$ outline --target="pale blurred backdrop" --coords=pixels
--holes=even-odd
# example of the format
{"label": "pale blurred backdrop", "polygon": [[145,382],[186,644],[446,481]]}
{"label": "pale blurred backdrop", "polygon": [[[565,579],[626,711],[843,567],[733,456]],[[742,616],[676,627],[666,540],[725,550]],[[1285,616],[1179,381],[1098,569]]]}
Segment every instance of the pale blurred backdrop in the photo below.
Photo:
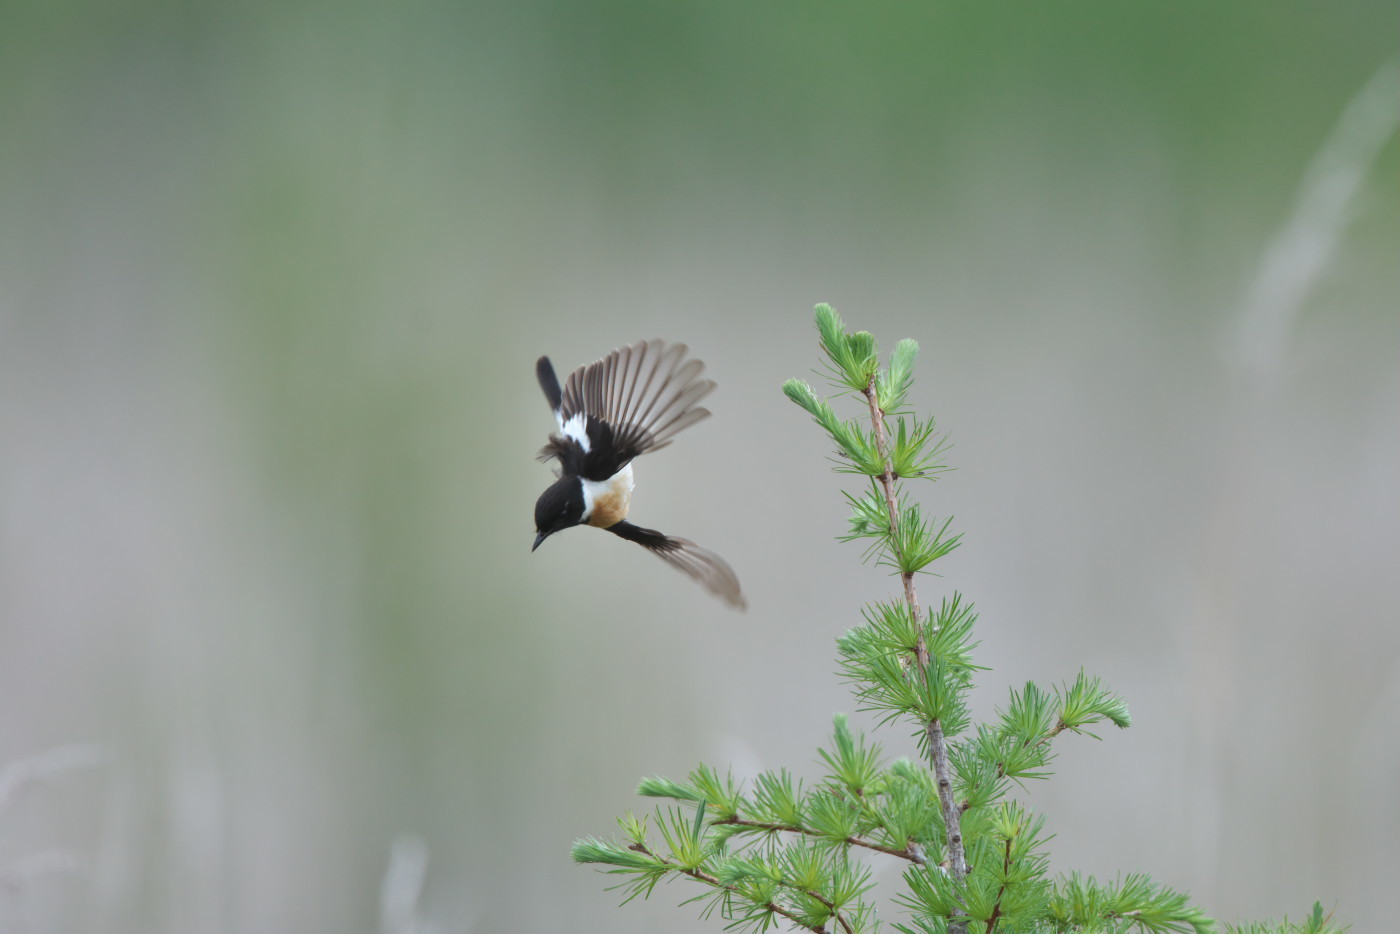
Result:
{"label": "pale blurred backdrop", "polygon": [[[818,775],[814,750],[852,699],[834,675],[834,637],[897,584],[834,540],[845,520],[825,441],[778,387],[817,365],[811,306],[825,300],[888,347],[910,335],[923,346],[914,400],[951,434],[953,474],[919,491],[966,539],[920,586],[926,603],[958,589],[981,608],[979,712],[1002,702],[1010,685],[1099,673],[1129,700],[1137,725],[1102,742],[1064,736],[1057,779],[1026,794],[1048,816],[1057,870],[1148,871],[1225,920],[1302,913],[1318,898],[1364,932],[1392,930],[1400,843],[1400,241],[1399,48],[1393,3],[866,3],[22,2],[0,4],[0,930],[24,932],[717,932],[677,902],[698,890],[677,884],[619,910],[606,878],[568,861],[573,838],[610,832],[643,774],[682,775],[699,761]],[[586,529],[561,535],[531,555],[533,501],[551,475],[533,456],[553,423],[532,374],[542,352],[564,370],[653,335],[689,343],[718,384],[709,419],[639,466],[634,518],[721,551],[741,574],[752,608],[740,616],[638,548]],[[884,734],[894,755],[913,751],[899,730]]]}

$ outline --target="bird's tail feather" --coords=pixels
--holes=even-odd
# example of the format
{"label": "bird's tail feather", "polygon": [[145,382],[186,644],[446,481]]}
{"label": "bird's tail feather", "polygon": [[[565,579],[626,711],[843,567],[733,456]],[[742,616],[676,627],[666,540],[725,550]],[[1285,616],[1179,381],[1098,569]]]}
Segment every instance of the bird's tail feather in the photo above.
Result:
{"label": "bird's tail feather", "polygon": [[547,356],[541,356],[538,360],[536,365],[538,381],[552,409],[557,415],[562,407],[562,391],[551,362]]}

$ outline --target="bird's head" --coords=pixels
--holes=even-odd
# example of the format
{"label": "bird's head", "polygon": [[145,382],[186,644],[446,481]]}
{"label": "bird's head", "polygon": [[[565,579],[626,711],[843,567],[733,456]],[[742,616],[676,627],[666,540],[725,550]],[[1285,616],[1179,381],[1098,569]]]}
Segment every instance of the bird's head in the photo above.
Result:
{"label": "bird's head", "polygon": [[537,535],[531,550],[535,550],[549,536],[556,532],[581,524],[585,503],[582,486],[579,477],[566,474],[544,491],[538,499],[535,508],[535,522]]}

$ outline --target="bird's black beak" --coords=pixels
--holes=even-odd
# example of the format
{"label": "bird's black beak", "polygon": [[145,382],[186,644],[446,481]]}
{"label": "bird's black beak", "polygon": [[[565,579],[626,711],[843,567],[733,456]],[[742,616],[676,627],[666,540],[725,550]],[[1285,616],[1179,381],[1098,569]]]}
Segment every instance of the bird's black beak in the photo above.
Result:
{"label": "bird's black beak", "polygon": [[547,532],[540,532],[535,539],[531,549],[532,552],[537,549],[542,542],[548,537],[549,533]]}

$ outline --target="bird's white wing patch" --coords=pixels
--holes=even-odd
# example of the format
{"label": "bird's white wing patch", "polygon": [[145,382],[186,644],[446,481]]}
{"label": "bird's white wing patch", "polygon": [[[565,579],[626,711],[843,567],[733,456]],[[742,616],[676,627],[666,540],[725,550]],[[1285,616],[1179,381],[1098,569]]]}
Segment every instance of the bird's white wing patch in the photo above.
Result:
{"label": "bird's white wing patch", "polygon": [[586,454],[591,450],[591,443],[586,430],[586,419],[584,413],[576,413],[566,421],[562,417],[562,413],[557,412],[556,417],[559,422],[561,433],[579,444]]}

